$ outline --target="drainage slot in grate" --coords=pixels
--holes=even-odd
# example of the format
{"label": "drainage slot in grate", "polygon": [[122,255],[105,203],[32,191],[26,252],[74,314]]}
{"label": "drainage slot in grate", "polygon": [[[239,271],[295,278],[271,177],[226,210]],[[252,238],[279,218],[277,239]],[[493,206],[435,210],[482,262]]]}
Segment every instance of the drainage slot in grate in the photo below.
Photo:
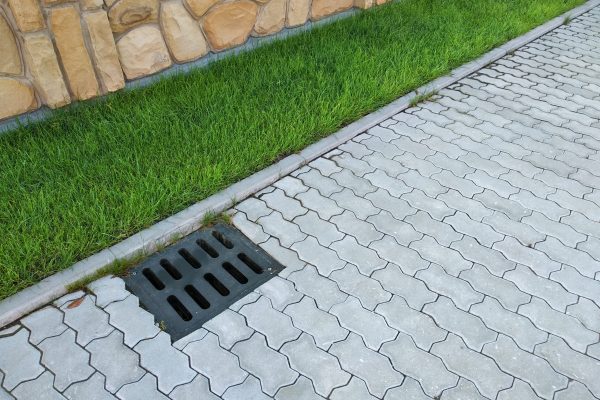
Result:
{"label": "drainage slot in grate", "polygon": [[157,323],[161,323],[174,341],[200,328],[204,323],[223,311],[235,302],[258,287],[281,271],[284,267],[232,226],[221,224],[194,233],[162,251],[150,257],[134,269],[126,279],[127,288],[139,298],[141,305],[154,315]]}

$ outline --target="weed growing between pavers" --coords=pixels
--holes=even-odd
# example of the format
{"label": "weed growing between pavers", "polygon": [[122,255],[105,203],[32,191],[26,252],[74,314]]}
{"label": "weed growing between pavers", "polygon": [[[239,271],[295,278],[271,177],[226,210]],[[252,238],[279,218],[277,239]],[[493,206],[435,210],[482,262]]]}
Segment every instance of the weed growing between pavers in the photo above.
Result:
{"label": "weed growing between pavers", "polygon": [[0,220],[4,230],[0,246],[0,299],[5,297],[112,244],[272,163],[281,156],[298,150],[404,94],[580,3],[584,0],[405,0],[379,7],[350,18],[212,65],[184,76],[167,78],[148,88],[117,93],[107,98],[56,111],[49,120],[0,136]]}

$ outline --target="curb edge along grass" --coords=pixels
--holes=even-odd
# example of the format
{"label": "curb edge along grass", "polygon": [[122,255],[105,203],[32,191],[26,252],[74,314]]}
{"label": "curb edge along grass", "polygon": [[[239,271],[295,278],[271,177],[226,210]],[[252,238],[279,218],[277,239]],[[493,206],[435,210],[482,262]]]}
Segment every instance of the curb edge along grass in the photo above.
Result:
{"label": "curb edge along grass", "polygon": [[291,155],[270,166],[195,204],[172,216],[167,218],[113,246],[103,250],[75,264],[69,268],[48,277],[36,284],[0,302],[0,327],[7,325],[67,293],[68,287],[86,278],[93,276],[116,262],[124,262],[150,254],[201,227],[204,216],[209,213],[220,213],[231,207],[237,202],[245,199],[299,168],[374,126],[410,107],[411,101],[421,95],[438,91],[473,73],[564,24],[565,20],[577,17],[600,5],[600,0],[589,1],[492,50],[478,58],[427,84],[343,128],[337,132],[307,147],[299,153]]}

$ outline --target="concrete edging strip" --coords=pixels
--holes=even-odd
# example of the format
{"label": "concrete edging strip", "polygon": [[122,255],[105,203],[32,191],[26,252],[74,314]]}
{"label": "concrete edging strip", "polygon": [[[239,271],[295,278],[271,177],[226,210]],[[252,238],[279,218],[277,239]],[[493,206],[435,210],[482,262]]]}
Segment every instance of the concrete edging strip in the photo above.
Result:
{"label": "concrete edging strip", "polygon": [[442,89],[469,75],[564,24],[565,19],[578,17],[600,4],[600,0],[592,0],[565,13],[485,54],[477,59],[466,64],[402,97],[341,129],[337,132],[307,147],[299,153],[291,155],[274,164],[191,206],[126,239],[83,260],[0,302],[0,327],[7,325],[67,293],[67,287],[84,278],[92,276],[116,261],[125,261],[140,255],[151,254],[159,246],[168,244],[180,237],[189,234],[200,227],[205,214],[209,212],[219,213],[225,211],[238,201],[243,200],[273,183],[279,179],[372,127],[408,108],[412,100],[420,94],[428,93]]}

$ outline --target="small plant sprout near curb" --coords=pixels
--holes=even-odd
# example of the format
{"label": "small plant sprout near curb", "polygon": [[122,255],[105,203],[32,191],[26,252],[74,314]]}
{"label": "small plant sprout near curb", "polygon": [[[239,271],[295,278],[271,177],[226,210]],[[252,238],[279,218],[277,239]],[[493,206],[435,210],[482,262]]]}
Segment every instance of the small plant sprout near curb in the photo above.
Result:
{"label": "small plant sprout near curb", "polygon": [[428,100],[437,94],[437,91],[432,91],[420,94],[417,92],[415,97],[410,101],[410,107],[413,107],[419,104]]}
{"label": "small plant sprout near curb", "polygon": [[573,17],[571,15],[567,15],[567,17],[566,15],[563,21],[563,25],[568,25],[573,21]]}

